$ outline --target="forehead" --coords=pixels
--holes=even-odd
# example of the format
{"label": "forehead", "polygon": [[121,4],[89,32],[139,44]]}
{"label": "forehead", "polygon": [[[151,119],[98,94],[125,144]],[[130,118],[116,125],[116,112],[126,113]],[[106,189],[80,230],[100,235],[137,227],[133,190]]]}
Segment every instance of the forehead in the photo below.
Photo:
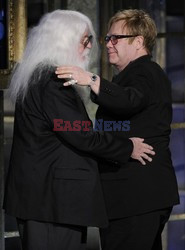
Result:
{"label": "forehead", "polygon": [[119,20],[121,21],[118,21],[112,24],[109,30],[109,33],[120,34],[124,34],[127,30],[125,23],[123,20]]}

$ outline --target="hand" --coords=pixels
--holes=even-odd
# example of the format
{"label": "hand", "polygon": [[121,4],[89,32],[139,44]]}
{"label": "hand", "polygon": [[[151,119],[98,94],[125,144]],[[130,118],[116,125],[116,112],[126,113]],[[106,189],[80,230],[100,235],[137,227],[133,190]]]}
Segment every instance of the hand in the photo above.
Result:
{"label": "hand", "polygon": [[[91,77],[92,73],[89,72],[82,69],[82,68],[75,66],[64,66],[60,67],[57,67],[57,70],[54,72],[56,73],[58,78],[67,79],[69,80],[67,81],[62,85],[67,86],[68,86],[75,83],[76,84],[84,86],[88,86],[91,81]],[[74,82],[72,81],[71,83],[71,80],[74,80]]]}
{"label": "hand", "polygon": [[155,152],[153,151],[153,147],[145,143],[144,144],[144,139],[140,138],[132,137],[134,138],[130,138],[128,139],[132,140],[134,146],[133,151],[131,155],[131,159],[132,158],[141,162],[142,165],[146,165],[146,161],[145,163],[144,159],[150,162],[152,161],[152,158],[148,156],[148,154],[153,155],[155,155]]}

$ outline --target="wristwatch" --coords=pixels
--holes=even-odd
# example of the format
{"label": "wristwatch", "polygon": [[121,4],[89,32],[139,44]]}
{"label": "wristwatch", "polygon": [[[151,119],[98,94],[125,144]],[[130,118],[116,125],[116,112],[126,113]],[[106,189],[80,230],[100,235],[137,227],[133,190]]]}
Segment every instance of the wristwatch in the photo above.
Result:
{"label": "wristwatch", "polygon": [[96,81],[97,79],[97,75],[96,74],[92,74],[90,78],[91,78],[91,82],[89,82],[88,86],[89,84],[89,86],[93,85]]}

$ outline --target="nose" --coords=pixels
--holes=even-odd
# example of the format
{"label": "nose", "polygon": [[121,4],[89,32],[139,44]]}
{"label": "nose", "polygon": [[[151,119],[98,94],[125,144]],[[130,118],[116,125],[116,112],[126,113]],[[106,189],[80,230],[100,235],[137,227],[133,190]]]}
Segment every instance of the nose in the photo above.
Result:
{"label": "nose", "polygon": [[111,40],[110,40],[106,43],[106,47],[109,48],[113,47]]}
{"label": "nose", "polygon": [[92,43],[90,41],[87,46],[87,48],[91,49],[92,47]]}

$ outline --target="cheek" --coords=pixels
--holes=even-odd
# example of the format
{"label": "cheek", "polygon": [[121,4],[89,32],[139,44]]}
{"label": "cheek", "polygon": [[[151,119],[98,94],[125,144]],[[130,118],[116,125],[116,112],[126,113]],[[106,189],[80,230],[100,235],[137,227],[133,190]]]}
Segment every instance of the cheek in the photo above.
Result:
{"label": "cheek", "polygon": [[118,51],[119,57],[122,57],[120,58],[125,57],[129,54],[129,47],[126,46],[122,47],[124,46],[120,47]]}
{"label": "cheek", "polygon": [[126,52],[125,48],[121,47],[119,48],[117,48],[117,56],[121,59],[125,57],[126,56]]}
{"label": "cheek", "polygon": [[79,50],[79,55],[82,55],[84,51],[84,46],[79,46],[78,52]]}

